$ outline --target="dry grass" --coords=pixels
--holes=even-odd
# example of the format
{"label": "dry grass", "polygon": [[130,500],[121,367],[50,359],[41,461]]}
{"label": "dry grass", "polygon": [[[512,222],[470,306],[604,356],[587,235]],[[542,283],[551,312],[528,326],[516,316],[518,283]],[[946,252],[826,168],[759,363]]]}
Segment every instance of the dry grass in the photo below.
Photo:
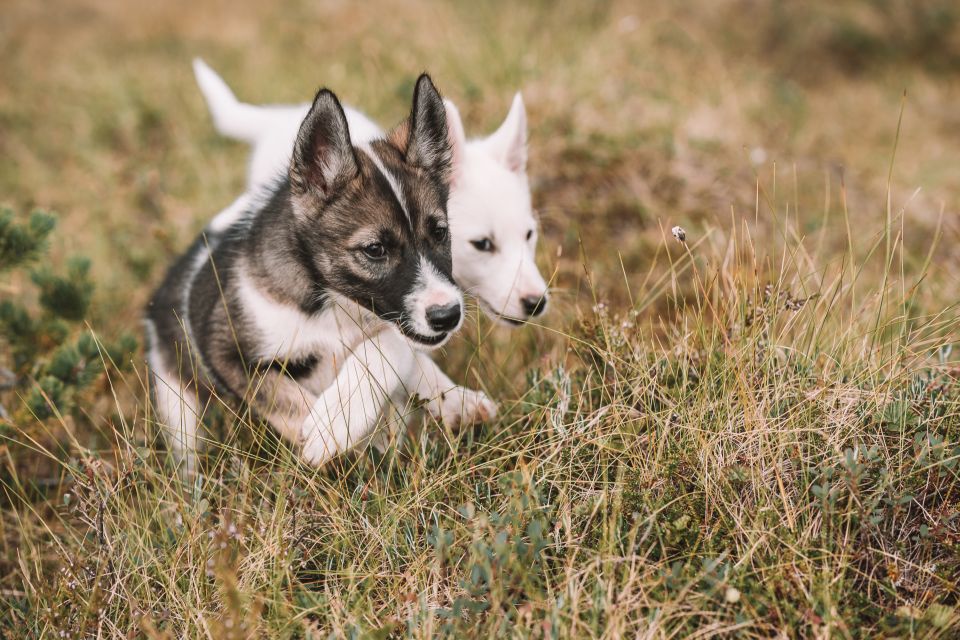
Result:
{"label": "dry grass", "polygon": [[[331,637],[957,637],[960,541],[960,368],[951,344],[958,342],[960,143],[960,13],[948,2],[779,3],[769,2],[443,4],[170,2],[139,6],[102,0],[46,5],[10,0],[0,13],[0,201],[22,211],[38,205],[60,213],[54,266],[74,252],[91,256],[98,289],[88,324],[100,336],[138,330],[139,309],[171,258],[242,188],[244,149],[216,138],[190,74],[189,58],[202,54],[250,101],[300,101],[324,83],[386,123],[402,117],[416,72],[428,68],[477,134],[498,124],[514,90],[523,88],[531,124],[531,174],[544,229],[541,262],[557,292],[547,325],[508,332],[479,319],[448,350],[446,368],[501,400],[503,415],[494,423],[457,436],[431,425],[384,453],[352,453],[319,472],[305,468],[269,430],[226,405],[210,426],[224,443],[209,452],[206,482],[185,490],[173,481],[148,409],[140,357],[124,372],[110,366],[75,414],[4,427],[0,542],[0,633],[20,637]],[[0,295],[27,295],[24,281],[0,282]],[[670,236],[674,224],[688,231],[685,245]]]}

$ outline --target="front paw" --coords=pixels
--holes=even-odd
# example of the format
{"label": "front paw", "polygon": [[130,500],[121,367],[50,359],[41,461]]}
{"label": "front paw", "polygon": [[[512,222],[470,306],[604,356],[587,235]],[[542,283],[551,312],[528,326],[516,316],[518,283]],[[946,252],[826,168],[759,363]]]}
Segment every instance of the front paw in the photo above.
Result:
{"label": "front paw", "polygon": [[497,412],[497,405],[483,391],[473,390],[458,386],[444,393],[438,398],[428,404],[428,410],[433,417],[447,426],[455,429],[465,426],[488,421],[494,418]]}
{"label": "front paw", "polygon": [[301,427],[300,440],[302,445],[301,456],[305,462],[315,467],[321,466],[347,447],[347,441],[348,428],[343,411],[338,408],[327,407],[322,396],[314,405]]}
{"label": "front paw", "polygon": [[332,458],[336,450],[332,445],[328,437],[324,437],[322,431],[318,428],[304,434],[302,438],[301,458],[308,464],[314,467],[320,467]]}

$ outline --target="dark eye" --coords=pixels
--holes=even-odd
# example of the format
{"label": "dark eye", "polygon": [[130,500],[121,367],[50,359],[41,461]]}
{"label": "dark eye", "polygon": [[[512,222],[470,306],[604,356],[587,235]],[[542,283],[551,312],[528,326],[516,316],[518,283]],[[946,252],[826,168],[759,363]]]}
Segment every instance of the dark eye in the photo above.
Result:
{"label": "dark eye", "polygon": [[434,222],[431,230],[431,234],[434,240],[438,242],[442,242],[446,240],[448,236],[448,227],[440,223]]}
{"label": "dark eye", "polygon": [[494,248],[492,241],[488,238],[483,238],[479,240],[472,240],[471,243],[478,251],[485,252],[492,252]]}
{"label": "dark eye", "polygon": [[531,238],[533,233],[533,230],[528,230],[527,234],[526,235],[526,239],[528,242]]}
{"label": "dark eye", "polygon": [[362,250],[367,257],[373,260],[378,260],[383,259],[386,255],[386,250],[383,244],[378,242],[369,244],[363,247]]}

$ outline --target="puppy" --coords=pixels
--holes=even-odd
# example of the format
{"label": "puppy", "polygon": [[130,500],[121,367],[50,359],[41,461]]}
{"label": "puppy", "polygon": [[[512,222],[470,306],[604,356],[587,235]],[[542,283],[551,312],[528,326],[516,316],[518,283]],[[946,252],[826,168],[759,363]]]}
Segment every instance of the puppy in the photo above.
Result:
{"label": "puppy", "polygon": [[388,135],[353,144],[345,111],[334,94],[324,88],[316,95],[291,141],[289,168],[227,223],[208,228],[170,270],[148,304],[146,315],[148,357],[157,416],[166,429],[171,448],[187,475],[194,473],[198,418],[214,392],[244,399],[286,439],[302,448],[302,457],[316,466],[366,438],[390,395],[415,376],[417,351],[439,347],[461,325],[463,300],[453,278],[447,204],[454,163],[443,102],[428,75],[417,80],[410,118]]}
{"label": "puppy", "polygon": [[[449,101],[445,101],[449,135],[455,161],[448,210],[451,229],[454,279],[464,290],[475,296],[483,310],[497,321],[513,327],[544,311],[547,303],[547,287],[535,264],[537,221],[532,208],[526,169],[527,122],[522,97],[517,93],[507,118],[496,132],[485,138],[466,141],[458,109]],[[214,231],[230,225],[257,197],[258,189],[271,182],[288,162],[299,122],[310,105],[285,106],[281,105],[256,106],[239,102],[225,82],[200,59],[193,61],[196,78],[211,111],[217,129],[225,135],[248,142],[252,147],[248,178],[249,191],[214,219],[209,228]],[[426,356],[419,354],[416,380],[405,381],[407,390],[426,400],[427,412],[447,424],[469,423],[493,417],[497,407],[481,392],[457,386]],[[371,139],[383,134],[378,126],[362,113],[349,107],[344,108],[354,140]]]}

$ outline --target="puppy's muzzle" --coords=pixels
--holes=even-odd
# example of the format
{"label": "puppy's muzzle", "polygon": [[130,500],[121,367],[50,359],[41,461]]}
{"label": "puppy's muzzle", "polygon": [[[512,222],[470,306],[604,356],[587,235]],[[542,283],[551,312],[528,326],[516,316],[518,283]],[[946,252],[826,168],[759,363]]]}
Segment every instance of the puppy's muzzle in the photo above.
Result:
{"label": "puppy's muzzle", "polygon": [[461,303],[459,301],[446,305],[434,305],[427,308],[425,313],[428,324],[431,329],[438,332],[446,332],[451,331],[458,326],[461,318]]}

